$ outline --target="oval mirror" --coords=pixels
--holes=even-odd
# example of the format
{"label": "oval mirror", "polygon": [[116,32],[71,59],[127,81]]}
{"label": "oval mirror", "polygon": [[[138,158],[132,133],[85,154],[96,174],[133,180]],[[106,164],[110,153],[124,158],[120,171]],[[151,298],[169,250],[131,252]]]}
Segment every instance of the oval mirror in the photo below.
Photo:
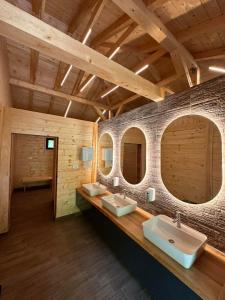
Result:
{"label": "oval mirror", "polygon": [[143,132],[139,128],[133,127],[125,132],[122,138],[121,145],[121,171],[125,179],[129,183],[134,184],[138,184],[144,178],[146,170],[146,140]]}
{"label": "oval mirror", "polygon": [[98,155],[99,169],[102,173],[103,175],[107,175],[111,172],[113,163],[113,141],[111,135],[110,136],[107,132],[100,137],[99,144]]}
{"label": "oval mirror", "polygon": [[201,204],[213,199],[220,190],[222,182],[222,148],[221,135],[216,125],[210,120],[204,117],[195,115],[187,115],[179,118],[172,122],[166,129],[163,134],[161,142],[161,173],[164,184],[170,193],[182,201],[193,204]]}

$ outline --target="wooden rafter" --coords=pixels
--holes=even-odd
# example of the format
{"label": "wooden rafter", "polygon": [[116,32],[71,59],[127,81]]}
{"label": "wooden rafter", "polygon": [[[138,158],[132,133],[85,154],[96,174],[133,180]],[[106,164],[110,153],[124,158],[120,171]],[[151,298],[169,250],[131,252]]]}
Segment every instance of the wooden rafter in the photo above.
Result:
{"label": "wooden rafter", "polygon": [[[110,56],[117,48],[117,47],[121,46],[132,32],[133,32],[137,25],[135,24],[131,24],[131,25],[127,27],[127,28],[118,39],[112,46],[108,51],[106,54],[106,57],[110,57]],[[89,81],[92,76],[90,73],[82,83],[82,78],[78,78],[75,84],[77,87],[79,80],[80,82],[80,86],[78,86],[78,88],[77,92]],[[83,75],[84,77],[84,74]]]}
{"label": "wooden rafter", "polygon": [[[178,32],[174,33],[175,38],[181,43],[187,42],[191,39],[195,38],[206,33],[208,34],[219,30],[225,28],[225,15],[221,15],[223,16],[218,16],[188,28],[189,29],[182,30]],[[127,50],[136,52],[137,53],[145,53],[152,52],[157,50],[161,48],[160,44],[153,40],[142,45],[136,46],[137,47],[132,47],[125,45],[124,46],[121,50],[127,51]]]}
{"label": "wooden rafter", "polygon": [[102,120],[106,120],[106,118],[104,114],[102,112],[97,106],[93,106],[93,108],[97,114]]}
{"label": "wooden rafter", "polygon": [[193,55],[197,62],[198,61],[204,61],[214,59],[224,59],[225,57],[225,47],[222,47],[213,49],[208,50],[195,53]]}
{"label": "wooden rafter", "polygon": [[[35,83],[36,79],[36,75],[38,66],[39,56],[39,52],[33,49],[31,49],[30,58],[30,81],[31,83]],[[33,15],[41,19],[42,19],[44,12],[45,8],[46,0],[32,0],[32,11]],[[32,109],[33,103],[33,93],[31,90],[29,93],[29,108]]]}
{"label": "wooden rafter", "polygon": [[176,60],[173,59],[173,63],[176,62],[175,67],[176,70],[179,69],[179,75],[181,68],[182,68],[187,77],[189,85],[192,85],[189,74],[189,69],[193,68],[193,67],[197,68],[198,66],[193,57],[190,53],[176,38],[166,27],[156,15],[152,11],[147,9],[145,5],[141,0],[137,1],[133,0],[112,0],[116,4],[135,21],[141,26],[143,30],[147,33],[165,49],[173,55],[175,52],[176,56]]}
{"label": "wooden rafter", "polygon": [[152,83],[135,74],[126,68],[108,59],[103,55],[77,41],[49,25],[25,12],[18,8],[3,0],[0,0],[0,34],[11,39],[28,47],[37,50],[45,55],[58,60],[63,60],[68,64],[74,65],[78,68],[95,75],[107,81],[112,82],[129,90],[155,101],[159,101],[162,100],[159,87]]}
{"label": "wooden rafter", "polygon": [[[93,49],[97,47],[109,39],[113,36],[117,34],[132,24],[136,24],[135,23],[127,14],[124,14],[114,22],[110,25],[103,31],[96,36],[93,40],[91,45],[92,45]],[[144,3],[148,6],[154,11],[166,2],[169,0],[145,0]]]}
{"label": "wooden rafter", "polygon": [[[99,16],[107,0],[89,0],[87,3],[85,2],[82,3],[78,13],[76,13],[72,20],[70,25],[69,25],[67,34],[72,35],[75,31],[79,25],[79,21],[80,21],[84,18],[86,14],[90,13],[93,8],[93,11],[80,39],[82,42],[88,32],[89,29],[93,27]],[[57,72],[56,78],[55,80],[54,89],[58,90],[60,87],[61,82],[68,70],[69,70],[70,66],[62,62],[60,62]],[[84,71],[80,70],[78,76],[77,82],[75,84],[73,89],[72,94],[73,95],[77,94],[77,92],[80,82],[82,79],[82,74],[84,74]],[[48,111],[50,112],[52,108],[53,104],[53,100],[51,97],[49,109]]]}
{"label": "wooden rafter", "polygon": [[[169,84],[173,82],[179,78],[180,77],[176,74],[170,76],[169,77],[162,80],[157,83],[158,86],[163,88],[161,90],[161,91],[164,97],[165,95],[166,94],[172,94],[173,92],[172,90],[166,87]],[[122,111],[124,109],[125,105],[141,97],[139,96],[141,95],[133,95],[129,97],[120,101],[112,106],[112,110],[118,109],[115,116],[119,115]],[[117,113],[118,111],[118,115]]]}
{"label": "wooden rafter", "polygon": [[102,104],[98,102],[87,100],[87,99],[76,96],[74,96],[50,89],[45,87],[20,80],[11,78],[9,82],[11,85],[27,89],[32,91],[36,91],[42,93],[56,97],[57,97],[70,101],[70,100],[76,102],[84,104],[91,106],[96,106],[102,109],[106,109],[106,111],[109,107],[106,105]]}
{"label": "wooden rafter", "polygon": [[[138,71],[141,68],[147,64],[151,64],[155,62],[167,53],[167,51],[163,49],[160,49],[154,53],[149,55],[141,62],[136,65],[132,70],[134,72]],[[100,96],[106,93],[112,89],[113,85],[110,85],[109,87],[102,92]]]}
{"label": "wooden rafter", "polygon": [[79,25],[87,14],[89,14],[97,2],[97,0],[88,0],[86,1],[82,1],[80,6],[78,10],[73,17],[71,22],[70,23],[68,27],[68,34],[73,35]]}

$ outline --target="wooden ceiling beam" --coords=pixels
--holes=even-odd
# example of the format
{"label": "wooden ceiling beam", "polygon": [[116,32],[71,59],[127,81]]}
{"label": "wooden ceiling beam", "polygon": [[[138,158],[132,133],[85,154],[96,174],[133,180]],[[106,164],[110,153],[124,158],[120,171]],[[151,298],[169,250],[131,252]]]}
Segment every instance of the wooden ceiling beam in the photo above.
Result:
{"label": "wooden ceiling beam", "polygon": [[120,102],[115,104],[115,105],[112,106],[112,110],[118,109],[121,105],[125,106],[124,105],[133,101],[141,97],[140,95],[135,95],[137,94],[133,95],[125,99]]}
{"label": "wooden ceiling beam", "polygon": [[147,33],[155,40],[164,48],[171,53],[176,50],[179,51],[179,55],[184,58],[190,69],[192,65],[194,67],[198,67],[194,59],[187,49],[183,46],[152,11],[147,9],[146,5],[142,1],[128,0],[111,0],[116,4],[136,22],[136,23],[140,25],[143,30]]}
{"label": "wooden ceiling beam", "polygon": [[[164,87],[171,83],[177,80],[180,77],[176,74],[174,74],[164,79],[157,83],[158,86],[161,87],[162,87],[161,92],[164,94],[168,93],[169,94],[175,93],[172,90],[166,87]],[[120,110],[124,109],[124,106],[129,103],[141,97],[139,96],[141,95],[133,95],[113,105],[111,109],[113,110],[117,109]],[[119,111],[118,114],[122,112],[120,111]],[[116,114],[117,116],[117,113]]]}
{"label": "wooden ceiling beam", "polygon": [[[129,35],[133,32],[137,25],[135,24],[131,24],[118,39],[108,51],[106,55],[106,57],[110,57],[111,54],[126,40]],[[79,90],[91,79],[92,75],[93,74],[89,74],[83,82],[80,83]],[[82,79],[80,80],[82,81]],[[79,80],[79,77],[78,78]]]}
{"label": "wooden ceiling beam", "polygon": [[[155,62],[167,53],[167,51],[163,49],[159,49],[159,50],[152,54],[151,54],[148,56],[141,62],[135,66],[132,70],[134,72],[138,71],[140,69],[146,65],[147,64],[151,64]],[[102,92],[100,96],[103,95],[108,92],[113,88],[113,85],[110,85],[109,87]]]}
{"label": "wooden ceiling beam", "polygon": [[[209,20],[203,22],[188,28],[189,29],[182,30],[178,32],[173,33],[176,39],[181,43],[183,43],[188,41],[193,38],[195,38],[206,33],[214,33],[214,32],[219,30],[225,28],[225,15],[222,15]],[[133,51],[141,53],[146,53],[155,51],[159,49],[160,49],[160,44],[159,44],[154,40],[147,43],[137,46],[133,48]],[[132,47],[128,46],[129,45],[124,45],[123,49],[125,51],[129,50],[132,51]]]}
{"label": "wooden ceiling beam", "polygon": [[91,106],[96,106],[102,109],[108,109],[110,108],[106,105],[93,101],[87,100],[87,99],[76,96],[72,96],[72,95],[57,91],[41,86],[20,80],[12,78],[9,81],[10,84],[18,87],[27,89],[32,91],[36,91],[42,93],[56,97],[57,97],[70,101],[70,100],[76,102],[83,104],[85,104]]}
{"label": "wooden ceiling beam", "polygon": [[99,117],[104,121],[107,119],[100,109],[96,106],[92,106],[92,107]]}
{"label": "wooden ceiling beam", "polygon": [[32,0],[32,11],[34,15],[35,16],[41,19],[43,16],[45,10],[46,0]]}
{"label": "wooden ceiling beam", "polygon": [[[87,25],[80,40],[82,41],[86,35],[90,27],[92,27],[96,21],[101,11],[105,4],[105,0],[91,0],[87,1],[83,1],[78,11],[73,18],[68,28],[67,34],[72,36],[79,25],[83,18],[85,18],[85,15],[89,13],[93,10],[93,13],[91,13],[91,16]],[[60,89],[62,80],[68,71],[69,71],[70,65],[60,62],[58,67],[57,74],[55,80],[54,89],[56,90]],[[51,97],[49,106],[48,113],[50,113],[52,109],[54,99],[52,98]],[[74,95],[75,93],[74,88],[72,94]],[[79,74],[82,72],[84,71],[80,71]]]}
{"label": "wooden ceiling beam", "polygon": [[124,108],[124,104],[121,104],[118,108],[116,112],[115,117],[116,117],[120,114],[121,114]]}
{"label": "wooden ceiling beam", "polygon": [[215,59],[224,59],[225,57],[225,47],[219,47],[221,48],[217,48],[200,52],[194,53],[193,54],[193,55],[197,62],[198,61],[203,61]]}
{"label": "wooden ceiling beam", "polygon": [[[131,25],[136,23],[126,14],[124,14],[95,37],[92,41],[91,46],[94,48],[98,47],[100,45],[105,42],[109,39],[123,30],[127,27]],[[169,1],[167,0],[144,0],[144,2],[148,7],[149,5],[152,10],[155,10],[161,6],[165,3]]]}
{"label": "wooden ceiling beam", "polygon": [[96,4],[98,0],[85,0],[87,1],[82,1],[80,6],[78,10],[73,17],[71,22],[70,23],[68,27],[68,34],[73,35],[76,30],[87,14],[89,14],[93,8]]}
{"label": "wooden ceiling beam", "polygon": [[73,65],[80,69],[93,74],[105,80],[113,83],[131,91],[158,102],[163,99],[160,94],[160,88],[154,84],[136,75],[131,71],[115,62],[107,58],[103,55],[77,41],[49,25],[25,12],[4,0],[0,0],[0,34],[17,42],[22,44],[27,47],[37,50],[45,55],[58,60],[63,60],[68,64]]}
{"label": "wooden ceiling beam", "polygon": [[[31,83],[35,83],[36,79],[36,75],[38,67],[39,57],[39,52],[33,49],[31,49],[30,56],[30,81]],[[32,14],[38,18],[42,19],[44,13],[46,2],[46,0],[32,0]],[[29,93],[29,109],[32,109],[33,105],[33,93],[31,90]]]}
{"label": "wooden ceiling beam", "polygon": [[[107,1],[108,0],[98,0],[92,13],[88,23],[87,26],[86,26],[81,38],[81,40],[82,42],[91,27],[92,30],[92,28],[98,19],[99,16]],[[76,81],[74,85],[72,94],[78,94],[82,80],[85,74],[85,72],[81,70],[80,70],[77,77]],[[88,80],[89,80],[92,75],[90,75]]]}

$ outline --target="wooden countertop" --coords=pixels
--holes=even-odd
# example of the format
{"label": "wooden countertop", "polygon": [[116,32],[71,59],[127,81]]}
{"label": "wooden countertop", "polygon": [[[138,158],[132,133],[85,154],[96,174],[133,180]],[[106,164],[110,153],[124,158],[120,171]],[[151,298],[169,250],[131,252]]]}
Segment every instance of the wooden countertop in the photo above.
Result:
{"label": "wooden countertop", "polygon": [[[204,299],[215,300],[213,299],[221,300],[225,300],[225,254],[224,254],[208,244],[206,245],[202,254],[191,268],[187,270],[180,265],[154,245],[146,239],[145,240],[142,228],[142,223],[146,220],[151,218],[154,216],[140,208],[137,208],[136,211],[128,215],[121,217],[115,217],[112,213],[102,206],[101,200],[101,196],[91,197],[81,188],[77,189],[77,190],[84,198],[101,212],[144,249],[152,256],[198,295]],[[108,191],[106,194],[110,194]]]}

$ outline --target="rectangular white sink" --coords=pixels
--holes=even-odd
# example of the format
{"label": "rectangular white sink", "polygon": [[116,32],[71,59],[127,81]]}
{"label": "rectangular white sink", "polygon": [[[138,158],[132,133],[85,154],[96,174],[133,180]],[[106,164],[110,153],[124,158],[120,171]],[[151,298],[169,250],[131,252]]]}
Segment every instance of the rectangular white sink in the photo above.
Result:
{"label": "rectangular white sink", "polygon": [[164,215],[158,215],[149,220],[143,222],[144,237],[154,244],[180,264],[185,268],[189,269],[193,264],[201,252],[207,240],[207,236],[181,223],[181,228],[177,228],[177,226],[172,219]]}
{"label": "rectangular white sink", "polygon": [[115,215],[119,217],[123,216],[132,212],[137,209],[137,202],[127,197],[123,198],[125,197],[121,194],[110,194],[112,195],[104,196],[102,198],[102,203],[105,208],[106,208]]}
{"label": "rectangular white sink", "polygon": [[107,189],[107,187],[101,184],[96,182],[97,183],[94,183],[82,184],[82,186],[85,192],[90,196],[94,196],[101,195],[105,193]]}

